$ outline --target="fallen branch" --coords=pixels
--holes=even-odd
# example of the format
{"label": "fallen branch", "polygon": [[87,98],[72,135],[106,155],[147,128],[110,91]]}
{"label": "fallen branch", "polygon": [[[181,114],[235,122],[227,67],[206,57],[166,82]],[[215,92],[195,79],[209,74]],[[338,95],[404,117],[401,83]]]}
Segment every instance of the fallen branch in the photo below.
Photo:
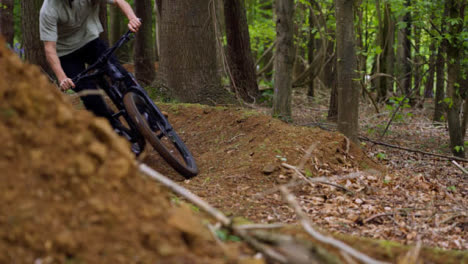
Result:
{"label": "fallen branch", "polygon": [[328,180],[312,180],[315,178],[308,178],[302,174],[298,168],[294,166],[284,163],[282,163],[282,166],[289,169],[293,170],[302,180],[312,185],[315,183],[319,183],[332,186],[346,191],[350,193],[354,194],[354,192],[341,185],[327,181]]}
{"label": "fallen branch", "polygon": [[454,160],[451,161],[451,162],[466,175],[467,173],[468,175],[468,171],[459,164]]}
{"label": "fallen branch", "polygon": [[384,146],[388,147],[407,151],[412,152],[419,153],[424,155],[437,157],[449,160],[454,160],[464,162],[468,162],[468,159],[461,158],[453,156],[449,156],[438,154],[423,151],[399,146],[386,143],[378,141],[372,140],[366,137],[360,136],[359,139],[361,140],[370,142],[375,144]]}
{"label": "fallen branch", "polygon": [[284,198],[288,203],[294,210],[301,224],[307,233],[311,235],[315,239],[322,243],[327,244],[333,246],[355,258],[367,264],[382,264],[387,262],[382,262],[374,259],[358,251],[339,240],[329,237],[323,235],[314,229],[308,221],[306,216],[303,212],[296,200],[294,195],[288,191],[287,187],[281,186],[280,189],[282,193]]}
{"label": "fallen branch", "polygon": [[179,185],[173,181],[144,164],[139,164],[139,170],[144,174],[164,185],[174,192],[182,196],[209,214],[221,223],[225,227],[232,231],[235,234],[240,237],[258,251],[263,253],[266,256],[272,260],[281,263],[288,263],[288,260],[284,256],[259,242],[258,240],[247,234],[246,230],[239,229],[232,225],[232,221],[221,212],[185,188]]}
{"label": "fallen branch", "polygon": [[236,225],[236,228],[243,230],[262,229],[276,229],[285,227],[288,224],[280,223],[276,223],[272,224],[250,224]]}

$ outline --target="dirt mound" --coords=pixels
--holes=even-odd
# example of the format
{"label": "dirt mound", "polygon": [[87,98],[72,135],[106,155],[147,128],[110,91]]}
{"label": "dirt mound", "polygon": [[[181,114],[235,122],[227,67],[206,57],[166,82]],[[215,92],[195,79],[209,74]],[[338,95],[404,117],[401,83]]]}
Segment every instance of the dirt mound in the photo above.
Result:
{"label": "dirt mound", "polygon": [[163,263],[225,263],[225,257],[199,219],[184,207],[176,208],[171,204],[169,193],[153,182],[139,175],[127,142],[114,133],[106,120],[93,117],[89,112],[75,110],[40,71],[37,67],[24,64],[0,42],[0,175],[0,263],[149,263],[159,259]]}
{"label": "dirt mound", "polygon": [[[322,130],[293,126],[254,111],[250,112],[240,108],[209,107],[193,105],[161,105],[169,114],[169,118],[176,128],[178,132],[194,153],[200,168],[201,174],[192,180],[185,182],[186,187],[203,197],[229,214],[242,216],[252,221],[285,221],[274,216],[279,207],[288,210],[279,195],[271,193],[280,185],[289,182],[293,176],[290,170],[284,168],[281,164],[299,165],[307,152],[311,152],[311,158],[307,158],[302,171],[308,177],[345,175],[354,172],[369,169],[382,169],[377,164],[365,156],[361,149],[337,133],[329,133]],[[146,157],[145,162],[156,167],[164,173],[176,175],[168,168],[164,168],[158,155],[153,154]],[[289,217],[293,216],[292,212],[288,212]]]}

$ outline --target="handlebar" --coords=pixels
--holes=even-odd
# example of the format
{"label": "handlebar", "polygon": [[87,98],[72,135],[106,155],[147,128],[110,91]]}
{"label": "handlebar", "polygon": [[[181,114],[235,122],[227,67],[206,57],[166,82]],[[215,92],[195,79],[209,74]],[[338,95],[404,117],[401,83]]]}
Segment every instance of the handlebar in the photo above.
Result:
{"label": "handlebar", "polygon": [[128,41],[132,39],[134,37],[134,33],[133,32],[129,30],[110,48],[93,64],[87,68],[87,69],[80,73],[72,79],[73,83],[77,84],[77,83],[83,79],[83,78],[88,77],[88,73],[104,65],[110,58],[115,51],[122,46]]}

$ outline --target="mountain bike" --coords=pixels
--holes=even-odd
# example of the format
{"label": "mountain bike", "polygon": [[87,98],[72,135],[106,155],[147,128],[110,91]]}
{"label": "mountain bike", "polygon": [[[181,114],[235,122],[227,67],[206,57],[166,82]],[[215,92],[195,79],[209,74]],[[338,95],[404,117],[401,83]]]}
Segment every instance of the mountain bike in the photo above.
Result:
{"label": "mountain bike", "polygon": [[166,117],[150,98],[144,89],[138,83],[134,76],[117,63],[111,60],[113,53],[131,39],[135,35],[130,31],[128,31],[94,63],[71,80],[76,84],[85,79],[91,79],[95,80],[98,86],[106,93],[117,109],[113,114],[110,121],[117,132],[131,143],[133,151],[137,157],[142,153],[146,145],[146,140],[162,156],[167,163],[183,176],[188,179],[198,174],[198,169],[194,157],[171,125]]}

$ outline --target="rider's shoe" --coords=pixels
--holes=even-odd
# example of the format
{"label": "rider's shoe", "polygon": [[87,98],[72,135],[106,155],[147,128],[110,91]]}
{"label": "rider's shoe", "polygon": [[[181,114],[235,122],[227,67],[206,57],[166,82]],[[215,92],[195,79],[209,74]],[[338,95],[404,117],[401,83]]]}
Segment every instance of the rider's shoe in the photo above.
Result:
{"label": "rider's shoe", "polygon": [[137,157],[141,154],[143,150],[139,143],[137,142],[133,143],[131,143],[131,150]]}

